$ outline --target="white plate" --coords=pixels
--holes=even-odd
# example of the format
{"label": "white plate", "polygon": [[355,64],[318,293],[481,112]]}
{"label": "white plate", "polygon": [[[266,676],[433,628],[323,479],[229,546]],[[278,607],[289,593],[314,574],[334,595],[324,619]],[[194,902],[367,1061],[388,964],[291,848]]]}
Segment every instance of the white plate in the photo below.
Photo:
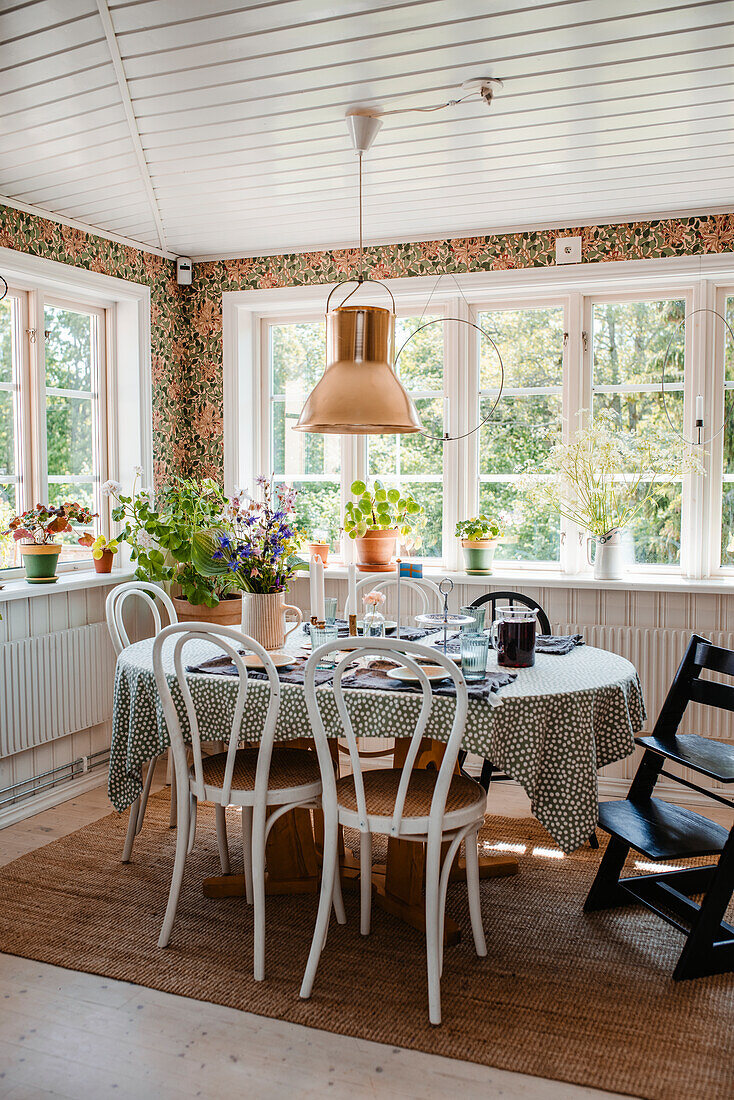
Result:
{"label": "white plate", "polygon": [[[420,677],[415,671],[403,666],[397,668],[387,670],[387,676],[405,683],[420,683]],[[444,668],[436,666],[424,666],[423,671],[430,682],[446,680],[449,675]]]}
{"label": "white plate", "polygon": [[[269,655],[276,668],[284,668],[294,663],[294,659],[293,655],[278,651],[273,651]],[[258,669],[263,668],[263,663],[260,657],[254,654],[249,654],[244,656],[244,662],[247,668]]]}

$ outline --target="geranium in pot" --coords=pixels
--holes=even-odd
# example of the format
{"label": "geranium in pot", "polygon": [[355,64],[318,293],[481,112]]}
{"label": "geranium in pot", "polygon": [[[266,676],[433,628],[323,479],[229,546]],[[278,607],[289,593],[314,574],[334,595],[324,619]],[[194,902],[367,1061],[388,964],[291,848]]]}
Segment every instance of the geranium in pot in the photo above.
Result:
{"label": "geranium in pot", "polygon": [[[63,546],[57,538],[72,531],[74,526],[88,526],[96,516],[88,509],[76,502],[65,502],[57,507],[38,504],[33,508],[13,517],[3,535],[11,534],[14,539],[19,542],[28,583],[54,583],[57,579],[56,568]],[[94,540],[90,533],[86,532],[76,541],[83,546],[91,546]]]}
{"label": "geranium in pot", "polygon": [[466,573],[473,575],[491,575],[495,551],[499,539],[504,533],[501,522],[495,518],[481,514],[470,519],[458,522],[455,531],[456,538],[460,538],[465,561]]}
{"label": "geranium in pot", "polygon": [[215,481],[174,478],[161,491],[155,500],[150,490],[137,487],[142,471],[138,466],[130,495],[123,494],[119,483],[108,481],[102,489],[116,501],[112,519],[125,525],[120,537],[129,543],[136,578],[165,584],[170,590],[180,620],[215,622],[221,625],[238,625],[241,617],[241,598],[228,577],[205,577],[192,565],[192,542],[195,531],[220,522],[229,503]]}
{"label": "geranium in pot", "polygon": [[[297,570],[305,570],[309,565],[297,554],[302,535],[296,528],[292,514],[297,492],[284,484],[274,488],[270,480],[261,475],[256,480],[263,491],[263,500],[256,500],[243,493],[233,498],[227,511],[226,521],[213,528],[196,532],[193,539],[192,563],[204,576],[225,578],[242,592],[242,630],[269,650],[280,650],[287,636],[302,620],[301,610],[284,602],[288,582]],[[285,631],[286,612],[292,612],[296,618],[294,626]]]}
{"label": "geranium in pot", "polygon": [[352,483],[351,492],[358,499],[347,503],[344,518],[344,529],[347,535],[356,542],[358,562],[356,567],[362,572],[385,572],[395,570],[393,559],[398,539],[409,555],[422,547],[422,533],[426,526],[427,520],[424,507],[417,502],[410,491],[394,488],[386,489],[381,480],[375,480],[371,491],[363,481],[357,480]]}

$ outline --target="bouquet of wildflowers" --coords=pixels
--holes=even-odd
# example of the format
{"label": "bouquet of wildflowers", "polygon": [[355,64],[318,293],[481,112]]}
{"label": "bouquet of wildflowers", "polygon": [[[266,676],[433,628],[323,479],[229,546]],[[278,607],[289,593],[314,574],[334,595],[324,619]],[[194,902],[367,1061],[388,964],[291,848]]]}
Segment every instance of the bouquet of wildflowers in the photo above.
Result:
{"label": "bouquet of wildflowers", "polygon": [[283,484],[274,487],[272,480],[260,474],[255,481],[262,490],[263,500],[257,500],[242,491],[236,493],[230,501],[225,513],[226,525],[197,532],[193,538],[192,560],[195,567],[205,576],[228,576],[232,585],[246,592],[263,594],[284,591],[296,570],[309,568],[307,563],[298,556],[298,549],[304,534],[296,528],[292,515],[297,491]]}
{"label": "bouquet of wildflowers", "polygon": [[685,470],[700,470],[703,459],[688,446],[676,446],[668,434],[651,431],[637,435],[622,430],[611,413],[602,411],[588,425],[577,430],[570,442],[553,445],[541,467],[526,471],[522,483],[527,501],[540,507],[549,506],[599,538],[615,528],[625,528],[647,503],[656,499],[662,489],[661,482],[678,479]]}

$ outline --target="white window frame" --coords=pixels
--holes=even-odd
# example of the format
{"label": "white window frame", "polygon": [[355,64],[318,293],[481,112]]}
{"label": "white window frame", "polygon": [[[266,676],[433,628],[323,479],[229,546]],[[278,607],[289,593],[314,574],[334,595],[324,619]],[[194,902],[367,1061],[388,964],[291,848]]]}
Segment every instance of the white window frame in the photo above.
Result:
{"label": "white window frame", "polygon": [[[436,276],[388,280],[400,313],[422,310],[431,294],[431,314],[443,308],[448,317],[475,314],[484,309],[515,308],[563,304],[567,321],[563,397],[564,437],[575,429],[577,410],[591,408],[591,302],[595,299],[637,300],[684,296],[690,316],[685,335],[684,430],[689,439],[694,438],[695,396],[703,394],[707,439],[720,425],[720,408],[723,397],[723,337],[712,314],[694,313],[701,308],[715,308],[725,289],[734,287],[734,253],[700,257],[681,257],[475,273],[455,276],[461,296],[450,278],[436,290]],[[237,480],[250,485],[262,465],[262,418],[252,416],[260,401],[262,375],[259,321],[272,315],[292,321],[322,315],[332,285],[225,292],[223,296],[224,346],[224,422],[225,490],[230,491]],[[721,534],[721,456],[714,447],[706,454],[704,474],[687,474],[684,479],[681,566],[640,565],[632,575],[644,580],[656,574],[680,576],[684,579],[714,578],[734,570],[721,570],[719,549]],[[471,328],[446,321],[445,332],[446,427],[452,436],[468,431],[477,423],[478,357],[472,350]],[[478,481],[468,472],[476,470],[476,434],[447,445],[444,478],[451,491],[444,494],[444,570],[460,570],[458,542],[453,536],[454,522],[477,511]],[[541,563],[506,563],[516,574],[589,578],[584,534],[574,524],[561,522],[561,561],[550,568]],[[356,435],[345,442],[342,478],[347,487],[360,472],[362,444]],[[347,539],[346,555],[354,550]]]}
{"label": "white window frame", "polygon": [[[45,404],[43,392],[45,377],[44,304],[93,312],[103,323],[104,340],[99,347],[100,383],[96,447],[100,474],[96,490],[101,531],[107,535],[119,533],[119,526],[111,521],[109,500],[100,496],[101,483],[109,477],[126,485],[133,483],[133,467],[141,465],[147,485],[153,482],[150,309],[150,287],[0,247],[0,269],[12,291],[24,295],[20,350],[26,399],[23,403],[21,471],[24,487],[17,504],[21,511],[44,499],[46,490],[45,449]],[[59,564],[58,570],[65,573],[88,572],[94,568],[91,558]],[[114,561],[114,571],[125,571],[129,565],[128,549],[124,544]],[[23,576],[22,567],[0,570],[3,581]]]}

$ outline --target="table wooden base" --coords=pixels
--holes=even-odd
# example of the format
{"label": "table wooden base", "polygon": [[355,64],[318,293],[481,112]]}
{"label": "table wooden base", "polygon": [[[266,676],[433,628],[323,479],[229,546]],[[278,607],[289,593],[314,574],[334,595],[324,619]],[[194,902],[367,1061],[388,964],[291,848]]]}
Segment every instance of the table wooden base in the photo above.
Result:
{"label": "table wooden base", "polygon": [[[266,891],[267,895],[314,894],[319,888],[323,828],[321,813],[297,808],[278,820],[269,834],[266,849]],[[419,842],[388,838],[386,864],[373,866],[373,900],[376,905],[421,931],[425,931],[425,845]],[[245,895],[244,875],[232,874],[207,878],[203,884],[204,895],[211,898]],[[510,855],[480,856],[480,878],[511,876],[518,873],[518,860]],[[343,889],[357,888],[359,883],[359,861],[351,850],[346,847],[340,834],[340,863]],[[415,767],[438,768],[445,747],[440,743],[424,739]],[[458,924],[447,917],[445,922],[444,941],[446,945],[458,944],[461,934]],[[394,751],[394,767],[402,767],[408,746],[397,739]],[[450,881],[465,881],[465,862],[457,858],[451,872]]]}

